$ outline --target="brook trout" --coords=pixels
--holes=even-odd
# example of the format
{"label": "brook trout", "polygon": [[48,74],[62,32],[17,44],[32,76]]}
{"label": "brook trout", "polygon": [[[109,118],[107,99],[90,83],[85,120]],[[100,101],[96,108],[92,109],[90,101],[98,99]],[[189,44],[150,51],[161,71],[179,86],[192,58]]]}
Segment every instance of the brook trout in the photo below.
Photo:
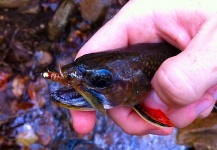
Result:
{"label": "brook trout", "polygon": [[171,127],[173,124],[162,111],[150,108],[141,104],[144,100],[151,89],[151,80],[159,66],[168,58],[176,55],[181,52],[176,48],[166,43],[142,43],[122,48],[95,53],[92,53],[81,56],[72,63],[66,65],[61,68],[60,73],[52,72],[47,72],[43,73],[44,77],[63,83],[66,87],[52,93],[51,97],[53,101],[61,106],[72,109],[81,110],[98,110],[102,112],[113,107],[122,106],[132,107],[143,119],[155,125],[165,127]]}

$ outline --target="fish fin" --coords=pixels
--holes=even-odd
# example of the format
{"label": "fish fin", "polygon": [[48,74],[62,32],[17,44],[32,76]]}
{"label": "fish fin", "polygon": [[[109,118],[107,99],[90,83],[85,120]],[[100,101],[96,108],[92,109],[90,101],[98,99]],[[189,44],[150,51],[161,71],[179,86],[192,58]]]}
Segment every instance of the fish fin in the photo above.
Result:
{"label": "fish fin", "polygon": [[159,109],[154,109],[144,105],[140,104],[136,105],[133,108],[142,118],[151,124],[155,126],[162,127],[174,127],[174,125],[164,113]]}

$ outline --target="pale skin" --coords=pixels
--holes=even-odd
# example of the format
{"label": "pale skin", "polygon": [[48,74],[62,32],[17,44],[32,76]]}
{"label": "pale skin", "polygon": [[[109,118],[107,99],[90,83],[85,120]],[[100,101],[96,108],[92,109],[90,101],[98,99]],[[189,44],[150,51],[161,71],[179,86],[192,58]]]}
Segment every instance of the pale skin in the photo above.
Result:
{"label": "pale skin", "polygon": [[[77,56],[78,57],[88,53],[112,49],[138,43],[146,43],[167,42],[179,48],[182,52],[178,55],[165,61],[158,70],[152,80],[153,89],[147,98],[144,103],[154,108],[160,108],[175,125],[175,127],[181,128],[186,126],[193,122],[197,117],[205,117],[210,114],[216,102],[217,80],[217,5],[206,1],[182,1],[178,2],[170,1],[161,1],[131,0],[124,6],[118,14],[105,25],[82,47]],[[107,110],[107,113],[113,121],[123,129],[126,133],[130,134],[139,135],[150,134],[167,135],[172,133],[173,128],[160,128],[152,125],[141,119],[131,108],[123,107],[118,107],[113,109]],[[94,127],[96,119],[95,115],[95,111],[86,112],[78,111],[71,111],[74,129],[81,134],[88,134]]]}

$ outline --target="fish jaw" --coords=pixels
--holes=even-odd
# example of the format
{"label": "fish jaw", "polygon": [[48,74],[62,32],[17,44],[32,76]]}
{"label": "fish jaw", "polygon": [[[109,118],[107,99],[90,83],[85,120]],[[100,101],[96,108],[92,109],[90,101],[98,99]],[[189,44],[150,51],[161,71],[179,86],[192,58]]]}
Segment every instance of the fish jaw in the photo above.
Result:
{"label": "fish jaw", "polygon": [[70,87],[64,87],[50,94],[52,101],[58,105],[65,108],[69,109],[85,111],[91,111],[95,109],[90,105],[88,101],[81,96],[72,86],[68,86]]}
{"label": "fish jaw", "polygon": [[69,80],[70,85],[85,99],[86,99],[93,108],[93,109],[98,110],[103,113],[106,113],[106,111],[104,107],[100,102],[98,98],[91,93],[92,90],[84,86],[82,83],[85,83],[83,82],[84,74],[85,74],[83,70],[85,70],[86,69],[82,66],[76,66],[76,64],[70,64],[62,67],[62,72],[64,77],[68,82]]}

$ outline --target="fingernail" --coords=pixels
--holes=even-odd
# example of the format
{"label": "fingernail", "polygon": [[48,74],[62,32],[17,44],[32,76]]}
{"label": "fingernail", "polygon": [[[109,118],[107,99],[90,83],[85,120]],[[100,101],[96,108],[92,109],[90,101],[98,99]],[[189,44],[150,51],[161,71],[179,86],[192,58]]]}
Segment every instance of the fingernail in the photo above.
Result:
{"label": "fingernail", "polygon": [[204,100],[201,102],[197,105],[196,104],[195,110],[198,116],[200,114],[207,109],[212,105],[212,102],[208,100]]}

